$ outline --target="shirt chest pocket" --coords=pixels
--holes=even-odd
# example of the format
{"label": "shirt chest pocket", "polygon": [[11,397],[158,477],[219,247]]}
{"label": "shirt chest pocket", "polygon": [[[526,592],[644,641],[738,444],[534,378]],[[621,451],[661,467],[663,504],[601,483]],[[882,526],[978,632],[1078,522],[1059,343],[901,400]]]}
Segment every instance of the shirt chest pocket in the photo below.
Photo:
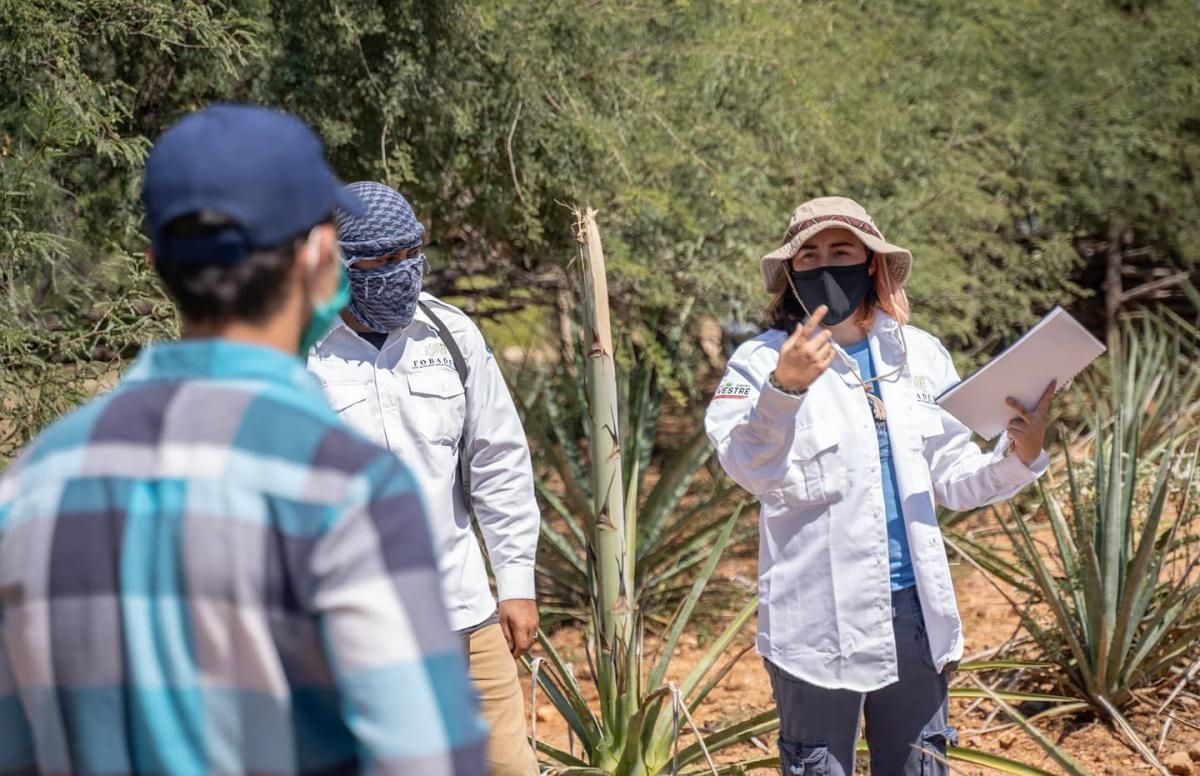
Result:
{"label": "shirt chest pocket", "polygon": [[940,408],[919,405],[912,411],[910,418],[912,439],[917,449],[923,449],[943,434],[945,430]]}
{"label": "shirt chest pocket", "polygon": [[323,387],[330,404],[343,420],[349,424],[361,428],[367,408],[367,387],[358,383],[351,384],[325,384]]}
{"label": "shirt chest pocket", "polygon": [[439,369],[437,370],[419,371],[408,375],[407,382],[412,406],[404,408],[406,419],[415,432],[431,443],[455,446],[462,435],[465,417],[465,395],[464,388],[457,374]]}
{"label": "shirt chest pocket", "polygon": [[945,432],[942,409],[936,403],[931,393],[911,385],[902,385],[892,389],[889,399],[889,413],[897,412],[901,422],[897,425],[889,424],[889,429],[895,437],[892,441],[894,447],[920,452]]}
{"label": "shirt chest pocket", "polygon": [[784,487],[765,496],[768,503],[774,500],[776,507],[792,511],[812,508],[838,500],[844,495],[846,478],[845,467],[839,453],[840,437],[837,429],[827,424],[815,423],[796,427],[789,469]]}

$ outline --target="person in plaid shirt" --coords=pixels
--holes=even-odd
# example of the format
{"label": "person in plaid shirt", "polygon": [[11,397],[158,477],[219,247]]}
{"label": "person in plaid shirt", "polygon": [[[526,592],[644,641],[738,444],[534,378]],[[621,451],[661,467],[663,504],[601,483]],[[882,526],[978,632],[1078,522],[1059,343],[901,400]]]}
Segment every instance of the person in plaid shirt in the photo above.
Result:
{"label": "person in plaid shirt", "polygon": [[47,773],[293,774],[298,773],[483,774],[486,736],[459,644],[447,622],[424,508],[413,478],[395,455],[371,443],[341,423],[299,357],[330,324],[348,297],[331,216],[335,209],[362,210],[328,169],[318,137],[293,116],[248,106],[216,105],[184,118],[161,137],[147,160],[143,197],[154,265],[184,317],[184,340],[147,347],[116,389],[61,420],[36,439],[0,477],[0,774]]}

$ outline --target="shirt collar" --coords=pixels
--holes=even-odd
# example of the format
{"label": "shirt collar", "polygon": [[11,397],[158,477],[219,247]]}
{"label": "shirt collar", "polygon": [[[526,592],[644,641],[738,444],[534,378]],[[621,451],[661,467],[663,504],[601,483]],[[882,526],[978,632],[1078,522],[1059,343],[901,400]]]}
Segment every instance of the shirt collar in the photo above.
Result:
{"label": "shirt collar", "polygon": [[872,336],[879,337],[889,333],[893,333],[898,330],[899,326],[895,318],[877,307],[876,309],[871,331]]}
{"label": "shirt collar", "polygon": [[178,380],[197,379],[224,380],[255,380],[293,387],[312,398],[324,401],[324,394],[319,382],[306,368],[304,362],[275,348],[223,339],[190,339],[179,341],[154,343],[143,350],[125,377],[126,381]]}
{"label": "shirt collar", "polygon": [[876,310],[876,317],[869,338],[875,342],[876,346],[872,354],[877,359],[876,369],[878,373],[885,374],[903,366],[907,358],[907,345],[898,321],[894,318],[881,310]]}

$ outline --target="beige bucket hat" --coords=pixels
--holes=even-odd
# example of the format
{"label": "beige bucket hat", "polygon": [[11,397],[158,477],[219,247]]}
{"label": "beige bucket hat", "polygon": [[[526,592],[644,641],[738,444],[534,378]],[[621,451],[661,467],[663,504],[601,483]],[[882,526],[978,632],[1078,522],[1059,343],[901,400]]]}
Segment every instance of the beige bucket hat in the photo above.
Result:
{"label": "beige bucket hat", "polygon": [[911,273],[912,254],[907,250],[887,242],[870,216],[858,203],[846,197],[822,197],[805,202],[794,211],[782,246],[762,257],[760,261],[761,274],[768,293],[776,293],[786,288],[785,262],[790,260],[808,239],[819,232],[831,228],[842,228],[851,231],[871,250],[886,259],[891,275],[897,286],[902,287]]}

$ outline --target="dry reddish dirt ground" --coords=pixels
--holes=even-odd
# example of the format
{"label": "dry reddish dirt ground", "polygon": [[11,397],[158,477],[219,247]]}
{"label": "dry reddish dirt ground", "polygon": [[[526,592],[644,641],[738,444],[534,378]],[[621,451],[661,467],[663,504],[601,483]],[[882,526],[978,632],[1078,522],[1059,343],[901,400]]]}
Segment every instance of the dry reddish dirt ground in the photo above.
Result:
{"label": "dry reddish dirt ground", "polygon": [[[965,626],[967,657],[994,657],[988,653],[1011,643],[1018,630],[1018,617],[1002,593],[982,574],[966,564],[955,564],[956,589]],[[1088,714],[1063,719],[1039,721],[1039,727],[1083,767],[1095,774],[1134,774],[1155,772],[1115,730]],[[1064,773],[1033,740],[995,711],[991,703],[953,700],[950,721],[959,728],[962,745],[1014,759],[1055,774]],[[699,710],[694,720],[705,730],[718,729],[738,719],[771,708],[770,685],[760,660],[751,648]],[[1200,701],[1184,696],[1171,707],[1176,718],[1158,752],[1161,759],[1178,764],[1173,773],[1200,775],[1200,761],[1187,766],[1189,749],[1200,759],[1200,732],[1186,723],[1200,724]],[[721,615],[708,615],[686,633],[672,661],[668,679],[678,681],[696,664],[713,636],[722,629]],[[570,626],[555,633],[550,639],[566,660],[572,662],[593,707],[597,698],[584,674],[586,663],[582,630]],[[1166,717],[1154,713],[1159,701],[1152,697],[1129,711],[1130,721],[1152,748],[1158,748]],[[565,750],[568,746],[567,728],[543,693],[538,695],[537,737]],[[755,560],[751,557],[727,560],[719,568],[717,577],[726,580],[726,619],[735,609],[730,579],[755,579]],[[775,753],[773,734],[767,740],[720,753],[716,758],[719,764]],[[1048,684],[1019,679],[1013,690],[1055,692]],[[954,764],[953,774],[987,774],[992,770]],[[735,646],[752,644],[754,627],[751,622]],[[646,654],[653,654],[658,641],[647,636]],[[859,762],[858,773],[869,773],[865,763]],[[522,677],[528,700],[529,676]],[[1026,659],[1034,657],[1030,651],[1016,653]],[[693,739],[689,732],[682,738],[685,745]],[[956,683],[969,684],[967,677],[960,677]]]}

